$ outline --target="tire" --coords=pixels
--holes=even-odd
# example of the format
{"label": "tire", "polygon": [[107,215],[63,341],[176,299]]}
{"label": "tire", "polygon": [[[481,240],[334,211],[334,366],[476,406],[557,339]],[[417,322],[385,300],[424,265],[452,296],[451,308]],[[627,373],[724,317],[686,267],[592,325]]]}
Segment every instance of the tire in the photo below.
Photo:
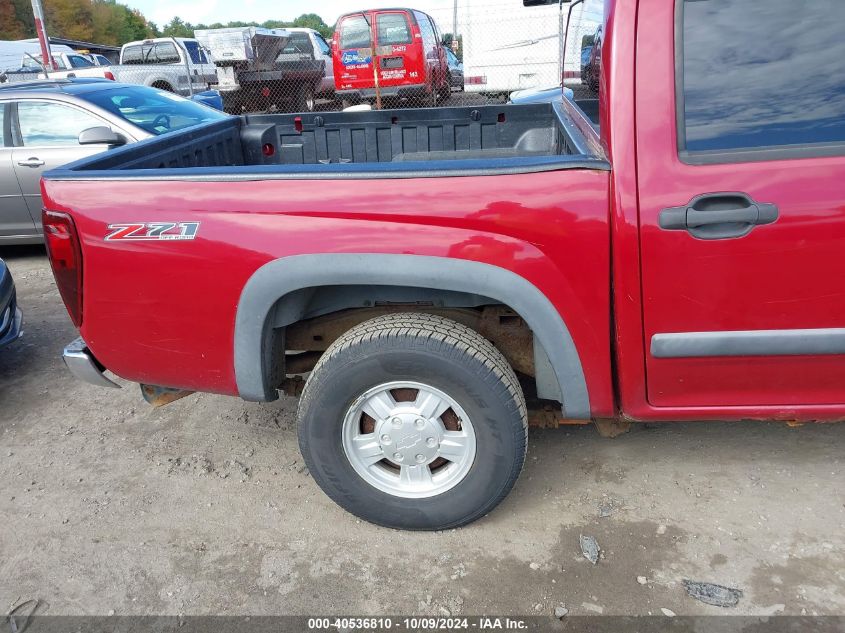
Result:
{"label": "tire", "polygon": [[446,79],[445,83],[439,90],[439,102],[441,104],[449,99],[451,95],[451,74]]}
{"label": "tire", "polygon": [[305,84],[299,88],[296,96],[295,105],[295,112],[313,112],[316,108],[316,100],[314,86],[309,84]]}
{"label": "tire", "polygon": [[[351,329],[330,346],[314,368],[304,388],[298,410],[300,449],[311,475],[327,495],[346,510],[367,521],[387,527],[414,530],[443,530],[467,524],[489,513],[511,490],[524,464],[527,444],[527,417],[525,400],[514,372],[500,352],[477,332],[444,317],[417,313],[402,313],[376,317]],[[363,465],[355,446],[367,448],[370,465]],[[379,401],[381,408],[373,409],[369,403]]]}
{"label": "tire", "polygon": [[592,93],[598,94],[599,89],[598,80],[593,71],[592,66],[589,71],[588,80],[588,87]]}

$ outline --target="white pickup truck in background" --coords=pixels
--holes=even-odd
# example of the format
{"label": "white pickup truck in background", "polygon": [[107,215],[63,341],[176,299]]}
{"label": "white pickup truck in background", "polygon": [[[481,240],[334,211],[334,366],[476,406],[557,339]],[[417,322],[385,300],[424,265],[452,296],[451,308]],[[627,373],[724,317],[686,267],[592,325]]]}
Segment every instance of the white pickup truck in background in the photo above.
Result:
{"label": "white pickup truck in background", "polygon": [[187,96],[207,90],[218,81],[216,66],[210,61],[206,52],[196,39],[188,38],[171,38],[167,37],[130,42],[122,46],[120,54],[120,64],[108,67],[118,82],[145,85]]}
{"label": "white pickup truck in background", "polygon": [[[52,56],[57,69],[49,71],[49,78],[86,77],[95,77],[113,79],[113,77],[109,77],[109,67],[95,64],[86,56],[75,51],[65,52],[56,52],[51,50]],[[21,66],[22,70],[30,70],[34,73],[38,73],[38,78],[46,78],[42,61],[41,55],[26,55],[22,60]]]}
{"label": "white pickup truck in background", "polygon": [[130,42],[122,46],[120,53],[120,64],[98,65],[88,56],[63,45],[51,45],[51,53],[59,70],[44,69],[38,44],[26,42],[4,42],[0,54],[0,82],[14,82],[35,79],[90,78],[103,78],[131,84],[145,85],[188,97],[207,90],[217,83],[217,69],[196,39],[188,38],[157,38]]}
{"label": "white pickup truck in background", "polygon": [[334,98],[334,78],[330,46],[316,30],[305,28],[288,28],[272,29],[250,26],[195,30],[196,39],[210,52],[210,58],[217,66],[218,90],[223,94],[225,111],[232,113],[247,111],[265,111],[274,108],[301,111],[314,111],[317,97]]}
{"label": "white pickup truck in background", "polygon": [[65,45],[51,45],[50,50],[57,70],[44,69],[40,47],[37,41],[20,41],[18,42],[0,42],[0,82],[13,82],[34,79],[80,77],[89,77],[115,79],[108,66],[96,65],[89,56],[80,53]]}

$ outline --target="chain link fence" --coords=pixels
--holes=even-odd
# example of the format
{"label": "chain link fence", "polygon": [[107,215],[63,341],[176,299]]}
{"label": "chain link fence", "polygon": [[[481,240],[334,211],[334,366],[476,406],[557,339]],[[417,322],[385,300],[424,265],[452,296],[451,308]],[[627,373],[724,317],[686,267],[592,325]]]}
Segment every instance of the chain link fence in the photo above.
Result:
{"label": "chain link fence", "polygon": [[[421,107],[504,102],[514,91],[557,87],[564,76],[566,85],[587,96],[595,82],[590,78],[590,46],[602,18],[603,0],[587,0],[571,8],[569,4],[525,8],[520,0],[427,0],[422,6],[425,12],[410,9],[408,13],[384,12],[351,15],[338,21],[333,38],[327,40],[306,29],[291,29],[285,42],[280,30],[249,28],[197,31],[196,35],[218,65],[219,89],[223,94],[227,112],[334,110],[361,103],[385,107]],[[374,76],[373,57],[378,75]]]}
{"label": "chain link fence", "polygon": [[[421,0],[422,11],[413,8],[353,14],[339,20],[333,39],[307,28],[272,29],[256,27],[197,30],[194,35],[198,44],[172,40],[139,46],[137,51],[124,51],[123,64],[93,68],[67,68],[47,76],[105,76],[122,82],[151,86],[191,98],[213,87],[221,92],[224,109],[230,113],[335,110],[362,103],[385,107],[420,107],[493,103],[504,101],[515,91],[560,87],[561,78],[581,96],[589,96],[596,84],[590,48],[602,18],[603,0],[587,0],[575,5],[524,7],[521,0]],[[6,67],[5,81],[18,81],[45,76],[31,65],[21,69],[21,59],[0,59],[0,70]],[[312,9],[319,14],[319,0]]]}

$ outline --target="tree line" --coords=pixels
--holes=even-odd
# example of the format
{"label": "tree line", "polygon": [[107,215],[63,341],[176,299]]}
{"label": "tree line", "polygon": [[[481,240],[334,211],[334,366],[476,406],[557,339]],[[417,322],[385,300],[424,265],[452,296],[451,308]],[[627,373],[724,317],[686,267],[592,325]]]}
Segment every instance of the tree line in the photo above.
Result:
{"label": "tree line", "polygon": [[334,30],[332,26],[328,26],[319,15],[312,13],[300,15],[292,21],[268,20],[260,23],[254,22],[233,21],[224,24],[219,22],[208,24],[193,24],[176,17],[162,27],[160,32],[162,36],[183,37],[193,37],[194,30],[225,28],[256,26],[267,28],[303,27],[313,29],[319,32],[327,39],[331,37]]}
{"label": "tree line", "polygon": [[[192,37],[195,29],[258,26],[267,28],[302,27],[312,28],[329,38],[334,28],[325,24],[321,17],[312,13],[302,15],[292,21],[270,20],[261,23],[236,21],[227,23],[193,24],[177,17],[161,27],[146,19],[140,12],[114,0],[42,0],[48,35],[108,45],[118,46],[129,41],[161,36],[176,37]],[[14,40],[32,38],[36,36],[30,0],[0,0],[0,40]]]}
{"label": "tree line", "polygon": [[[44,0],[43,7],[49,35],[104,44],[117,45],[123,42],[148,37],[153,34],[155,25],[147,21],[141,13],[113,0]],[[30,0],[0,0],[0,40],[14,40],[36,37],[34,21]]]}

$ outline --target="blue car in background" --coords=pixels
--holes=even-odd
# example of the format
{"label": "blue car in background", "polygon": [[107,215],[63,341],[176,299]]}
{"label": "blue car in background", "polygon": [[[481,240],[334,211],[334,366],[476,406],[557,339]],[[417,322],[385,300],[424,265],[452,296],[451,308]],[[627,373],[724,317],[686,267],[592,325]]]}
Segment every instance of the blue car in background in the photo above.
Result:
{"label": "blue car in background", "polygon": [[559,100],[565,97],[571,101],[574,97],[574,93],[572,89],[559,85],[550,87],[525,89],[512,92],[509,96],[509,103],[517,104],[540,103],[546,103]]}
{"label": "blue car in background", "polygon": [[218,110],[223,111],[223,101],[221,93],[217,90],[210,90],[198,93],[191,96],[190,99],[196,102]]}
{"label": "blue car in background", "polygon": [[5,262],[0,259],[0,348],[4,347],[18,339],[21,334],[22,314],[16,303],[16,294],[14,282]]}

